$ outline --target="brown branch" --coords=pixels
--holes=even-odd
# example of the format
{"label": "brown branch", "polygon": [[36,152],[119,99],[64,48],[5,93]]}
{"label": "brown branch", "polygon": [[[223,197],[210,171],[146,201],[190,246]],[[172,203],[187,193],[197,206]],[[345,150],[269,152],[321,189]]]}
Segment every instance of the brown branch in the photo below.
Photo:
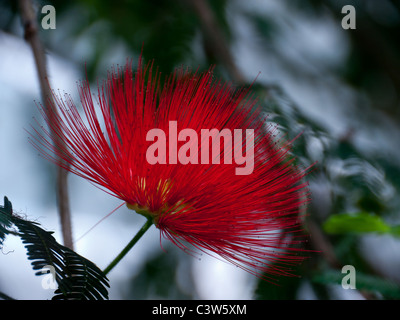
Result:
{"label": "brown branch", "polygon": [[216,18],[214,13],[206,0],[187,0],[200,20],[204,35],[209,42],[212,51],[215,56],[224,66],[233,80],[240,84],[245,84],[246,80],[235,64],[234,59],[230,51],[229,46]]}
{"label": "brown branch", "polygon": [[[42,99],[45,107],[45,111],[51,122],[57,114],[55,107],[51,90],[48,79],[46,65],[46,58],[44,49],[38,35],[38,29],[39,27],[36,21],[36,15],[31,0],[19,0],[19,5],[24,31],[24,39],[30,44],[34,57],[39,79]],[[67,180],[67,171],[60,167],[57,172],[57,180],[56,187],[57,191],[58,209],[60,217],[64,245],[72,249],[73,248],[72,231],[69,203]],[[59,142],[57,135],[53,134],[53,140],[57,146]]]}

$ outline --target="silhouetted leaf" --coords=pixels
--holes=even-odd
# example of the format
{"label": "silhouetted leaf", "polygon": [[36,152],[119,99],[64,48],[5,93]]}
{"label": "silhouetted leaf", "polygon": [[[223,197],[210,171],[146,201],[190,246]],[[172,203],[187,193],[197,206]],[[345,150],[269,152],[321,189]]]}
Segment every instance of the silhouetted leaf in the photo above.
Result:
{"label": "silhouetted leaf", "polygon": [[9,232],[11,227],[12,227],[12,223],[10,219],[12,215],[12,207],[11,203],[6,196],[5,198],[4,196],[4,207],[0,206],[0,249],[6,236]]}
{"label": "silhouetted leaf", "polygon": [[31,263],[33,270],[37,270],[36,275],[40,275],[45,274],[41,271],[46,267],[51,266],[55,272],[55,279],[59,287],[56,291],[55,299],[62,299],[97,300],[108,299],[108,279],[95,264],[66,247],[57,242],[50,232],[43,230],[37,222],[28,221],[16,216],[12,212],[11,202],[5,197],[5,202],[4,207],[0,207],[0,232],[2,232],[3,237],[10,233],[13,224],[18,230],[18,233],[13,233],[20,237],[27,250],[28,259],[33,261]]}

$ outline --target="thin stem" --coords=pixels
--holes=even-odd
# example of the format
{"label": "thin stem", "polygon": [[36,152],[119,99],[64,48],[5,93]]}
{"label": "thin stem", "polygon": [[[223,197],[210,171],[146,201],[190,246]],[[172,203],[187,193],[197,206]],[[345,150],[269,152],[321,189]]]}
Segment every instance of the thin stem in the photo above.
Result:
{"label": "thin stem", "polygon": [[[33,7],[32,0],[19,0],[19,5],[21,17],[24,29],[24,34],[25,40],[29,43],[32,50],[38,75],[42,99],[45,107],[45,111],[51,122],[57,113],[53,99],[53,97],[48,79],[46,64],[46,60],[45,51],[38,35],[39,27],[36,19],[36,13]],[[67,170],[60,168],[57,173],[57,180],[56,184],[58,207],[61,223],[64,245],[73,250],[73,245],[71,219],[68,193],[67,178]],[[65,145],[64,141],[58,141],[60,138],[52,132],[52,137],[56,145]],[[68,164],[64,163],[67,168]]]}
{"label": "thin stem", "polygon": [[148,218],[146,222],[134,237],[118,255],[102,272],[106,275],[113,269],[138,241],[151,226],[153,222],[152,218]]}

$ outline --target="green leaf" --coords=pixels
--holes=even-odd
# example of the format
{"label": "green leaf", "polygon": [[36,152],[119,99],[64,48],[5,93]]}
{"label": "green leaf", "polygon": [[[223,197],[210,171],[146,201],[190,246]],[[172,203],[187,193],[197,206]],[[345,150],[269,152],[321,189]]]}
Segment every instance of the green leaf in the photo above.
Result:
{"label": "green leaf", "polygon": [[37,270],[36,275],[40,275],[44,274],[42,271],[45,267],[50,266],[54,268],[56,281],[58,286],[53,299],[96,300],[108,299],[108,280],[104,274],[95,264],[66,247],[57,242],[50,232],[43,230],[38,223],[25,220],[13,214],[11,204],[6,197],[4,207],[0,207],[0,231],[5,236],[11,232],[10,228],[14,225],[18,229],[19,233],[13,233],[20,237],[27,250],[28,259],[33,261],[31,263],[33,270]]}
{"label": "green leaf", "polygon": [[374,215],[364,212],[358,212],[360,213],[350,214],[345,213],[343,214],[338,214],[330,216],[328,220],[324,223],[323,227],[326,232],[332,234],[362,233],[366,233],[373,232],[384,234],[385,233],[391,233],[394,235],[399,235],[398,231],[393,232],[391,227],[384,222],[379,216]]}

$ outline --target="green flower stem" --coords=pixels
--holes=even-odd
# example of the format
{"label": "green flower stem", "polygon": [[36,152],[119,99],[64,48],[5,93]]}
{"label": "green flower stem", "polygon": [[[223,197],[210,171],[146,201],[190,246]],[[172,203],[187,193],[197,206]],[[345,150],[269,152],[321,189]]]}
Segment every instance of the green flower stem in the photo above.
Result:
{"label": "green flower stem", "polygon": [[153,220],[149,217],[146,222],[134,237],[118,255],[103,271],[103,272],[106,276],[120,261],[130,250],[151,226],[153,224]]}

